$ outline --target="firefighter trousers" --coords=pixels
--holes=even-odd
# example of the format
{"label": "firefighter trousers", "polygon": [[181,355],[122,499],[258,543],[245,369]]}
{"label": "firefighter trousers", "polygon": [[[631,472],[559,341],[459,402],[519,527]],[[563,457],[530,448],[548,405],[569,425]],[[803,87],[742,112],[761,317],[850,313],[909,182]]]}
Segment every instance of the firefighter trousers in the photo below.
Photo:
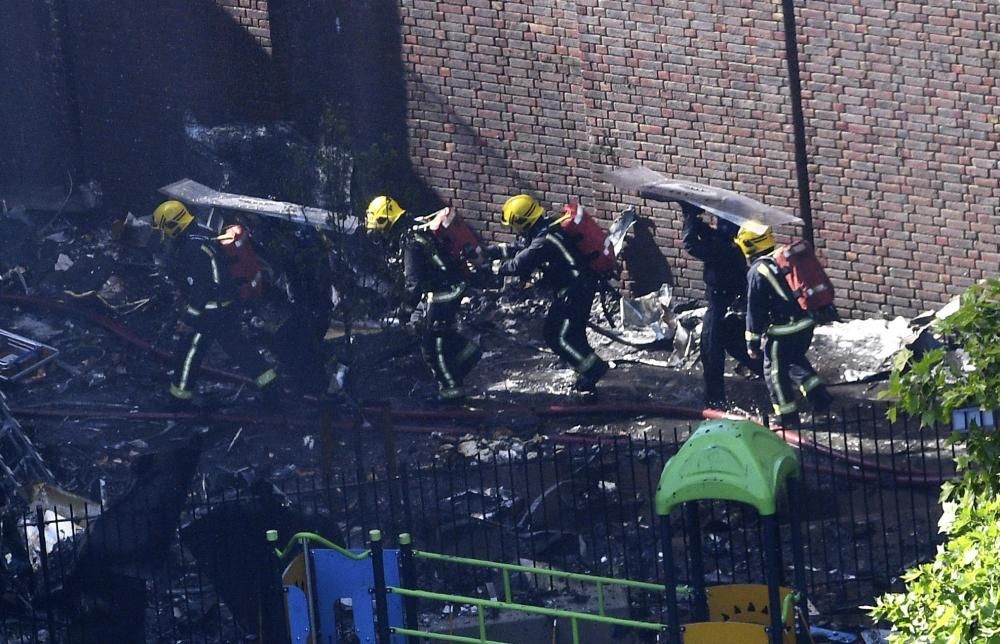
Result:
{"label": "firefighter trousers", "polygon": [[326,373],[326,360],[323,341],[330,319],[329,312],[321,309],[297,305],[293,307],[291,316],[280,326],[271,339],[270,347],[276,355],[283,371],[301,392],[317,394],[325,390],[328,385],[324,378],[318,376]]}
{"label": "firefighter trousers", "polygon": [[557,293],[544,321],[543,336],[549,347],[576,371],[578,378],[589,378],[607,370],[606,363],[595,353],[586,336],[586,328],[596,292],[596,284],[584,279]]}
{"label": "firefighter trousers", "polygon": [[460,307],[460,299],[456,298],[450,301],[435,301],[432,297],[427,304],[425,327],[421,341],[421,353],[434,375],[443,397],[456,396],[461,395],[461,386],[465,378],[482,356],[482,351],[478,344],[466,338],[457,331],[456,322]]}
{"label": "firefighter trousers", "polygon": [[832,399],[820,380],[806,355],[813,337],[813,327],[787,335],[767,335],[764,345],[764,376],[773,406],[774,412],[782,422],[796,424],[798,419],[797,396],[799,392],[807,398],[817,410],[824,411],[829,408]]}
{"label": "firefighter trousers", "polygon": [[205,309],[196,315],[189,311],[185,313],[183,320],[190,329],[184,333],[177,347],[174,359],[174,373],[170,388],[171,395],[178,400],[191,400],[194,385],[200,372],[203,359],[213,342],[217,342],[226,353],[237,362],[238,366],[253,378],[257,386],[262,389],[270,384],[277,378],[277,374],[267,363],[257,350],[250,345],[242,332],[238,307],[233,304],[212,309]]}
{"label": "firefighter trousers", "polygon": [[700,339],[701,347],[701,359],[705,384],[705,402],[712,407],[724,406],[726,401],[724,377],[726,356],[727,353],[755,374],[762,375],[762,362],[760,358],[753,360],[748,354],[744,337],[745,322],[737,316],[727,314],[736,297],[727,293],[709,292],[707,309],[703,319]]}

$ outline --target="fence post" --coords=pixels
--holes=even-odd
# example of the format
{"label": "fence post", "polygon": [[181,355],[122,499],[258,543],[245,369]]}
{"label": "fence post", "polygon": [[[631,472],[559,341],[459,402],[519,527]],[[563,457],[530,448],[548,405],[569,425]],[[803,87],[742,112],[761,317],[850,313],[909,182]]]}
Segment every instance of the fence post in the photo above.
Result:
{"label": "fence post", "polygon": [[[352,421],[352,432],[354,440],[355,462],[356,476],[358,496],[358,511],[362,515],[368,512],[364,482],[368,479],[365,469],[365,463],[363,445],[363,437],[365,433],[363,430],[364,419],[360,410],[355,408]],[[377,489],[375,497],[375,506],[377,509]],[[365,523],[363,521],[360,526],[364,527]]]}
{"label": "fence post", "polygon": [[771,644],[783,644],[783,624],[781,616],[782,608],[780,596],[780,589],[782,570],[780,554],[781,546],[777,515],[773,514],[763,517],[765,557],[767,562],[768,603],[770,614],[770,624],[769,639]]}
{"label": "fence post", "polygon": [[414,524],[410,496],[411,491],[409,483],[409,468],[405,459],[400,465],[400,502],[402,504],[404,527],[410,530]]}
{"label": "fence post", "polygon": [[[287,603],[287,588],[285,588],[279,557],[273,551],[279,547],[279,534],[277,530],[273,529],[269,529],[265,531],[265,546],[263,551],[267,559],[270,563],[267,567],[269,579],[273,580],[276,579],[280,590],[280,596],[286,610],[288,610]],[[281,629],[286,637],[290,637],[290,630],[288,626],[287,620],[282,620],[285,626]],[[258,625],[259,632],[264,633],[265,629],[261,618]],[[262,584],[265,589],[269,587],[274,583],[268,584],[266,581]],[[262,594],[266,594],[266,589]]]}
{"label": "fence post", "polygon": [[[802,500],[800,481],[795,478],[788,478],[787,489],[789,504],[790,531],[794,571],[794,581],[799,597],[798,606],[802,615],[808,615],[808,591],[806,587],[806,582],[804,552],[804,545],[801,526],[802,512],[801,506]],[[796,628],[797,642],[809,642],[809,637],[804,628]],[[798,626],[798,619],[792,622]]]}
{"label": "fence post", "polygon": [[301,538],[300,542],[303,552],[308,603],[308,616],[310,632],[313,638],[319,638],[318,601],[318,583],[315,577],[314,565],[311,549],[311,542],[306,538]]}
{"label": "fence post", "polygon": [[[40,504],[36,508],[36,519],[39,538],[40,556],[44,585],[47,593],[51,593],[52,589],[47,550],[45,534],[45,525],[44,510]],[[55,631],[55,624],[51,605],[46,607],[47,624],[51,641],[59,641]]]}
{"label": "fence post", "polygon": [[391,405],[385,402],[380,411],[380,425],[383,441],[383,446],[390,479],[395,479],[397,475],[397,462]]}
{"label": "fence post", "polygon": [[690,501],[684,504],[684,511],[687,516],[687,526],[689,541],[689,556],[691,575],[690,582],[692,589],[693,616],[695,621],[707,621],[708,617],[707,597],[705,586],[704,560],[702,550],[703,546],[701,532],[698,501]]}
{"label": "fence post", "polygon": [[390,631],[388,615],[387,592],[385,580],[385,566],[381,530],[370,530],[369,535],[373,565],[375,605],[376,609],[376,637],[378,644],[390,644]]}
{"label": "fence post", "polygon": [[[399,537],[402,587],[413,590],[417,588],[417,583],[413,550],[412,539],[410,533],[401,533]],[[417,598],[408,596],[404,598],[405,616],[405,627],[412,630],[418,629],[418,613]],[[412,636],[407,636],[407,644],[418,644],[418,639]]]}
{"label": "fence post", "polygon": [[665,641],[669,644],[681,644],[681,634],[679,620],[679,612],[677,602],[676,581],[672,543],[673,539],[669,513],[660,517],[660,547],[662,551],[663,561],[664,602],[667,616],[666,625]]}

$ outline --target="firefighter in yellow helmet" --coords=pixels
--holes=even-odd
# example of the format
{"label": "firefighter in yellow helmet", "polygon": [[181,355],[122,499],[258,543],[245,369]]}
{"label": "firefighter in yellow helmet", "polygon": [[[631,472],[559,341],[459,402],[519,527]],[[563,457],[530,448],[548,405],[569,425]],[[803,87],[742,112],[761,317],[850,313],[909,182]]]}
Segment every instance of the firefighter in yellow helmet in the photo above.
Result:
{"label": "firefighter in yellow helmet", "polygon": [[438,384],[438,393],[433,401],[446,403],[461,401],[465,396],[463,381],[483,355],[479,345],[465,337],[456,328],[462,298],[467,289],[466,276],[457,260],[445,252],[437,238],[411,216],[391,197],[379,196],[372,200],[366,211],[366,230],[369,235],[381,237],[388,240],[391,248],[402,252],[403,276],[403,311],[411,310],[422,300],[426,309],[421,330],[421,351]]}
{"label": "firefighter in yellow helmet", "polygon": [[762,355],[765,382],[769,392],[777,422],[781,427],[795,427],[800,423],[796,387],[812,404],[815,411],[824,412],[831,407],[832,397],[820,380],[806,355],[811,344],[815,322],[801,307],[778,266],[773,255],[776,246],[771,228],[757,221],[748,221],[742,226],[734,239],[750,263],[748,274],[746,333],[748,353],[753,357]]}
{"label": "firefighter in yellow helmet", "polygon": [[574,390],[589,394],[595,391],[597,382],[608,372],[609,365],[595,353],[586,336],[586,327],[597,290],[598,278],[581,257],[575,242],[562,232],[558,218],[547,218],[544,207],[530,195],[520,194],[508,198],[503,206],[501,221],[524,239],[527,245],[516,252],[506,245],[493,246],[486,251],[488,257],[502,260],[498,272],[502,275],[514,275],[526,278],[538,270],[544,274],[540,283],[554,291],[553,300],[544,322],[543,335],[548,345],[576,371]]}
{"label": "firefighter in yellow helmet", "polygon": [[173,249],[170,262],[171,275],[187,299],[181,318],[186,328],[178,345],[174,361],[173,377],[169,390],[172,402],[181,404],[190,403],[203,358],[213,342],[217,342],[255,382],[267,402],[277,403],[276,371],[268,365],[259,352],[249,344],[242,331],[239,306],[234,303],[238,300],[238,285],[229,274],[222,254],[219,235],[209,228],[199,224],[182,202],[172,200],[162,203],[153,213],[153,225],[172,241]]}

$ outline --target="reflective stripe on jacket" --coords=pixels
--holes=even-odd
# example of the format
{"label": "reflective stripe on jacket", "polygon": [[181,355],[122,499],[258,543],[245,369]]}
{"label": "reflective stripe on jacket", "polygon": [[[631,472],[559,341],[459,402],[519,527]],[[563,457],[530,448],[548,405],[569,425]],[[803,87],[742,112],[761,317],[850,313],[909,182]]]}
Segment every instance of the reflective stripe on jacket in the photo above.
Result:
{"label": "reflective stripe on jacket", "polygon": [[765,334],[775,336],[794,334],[812,327],[815,323],[800,306],[772,257],[765,255],[755,260],[748,269],[747,311],[746,328],[747,340],[756,340]]}

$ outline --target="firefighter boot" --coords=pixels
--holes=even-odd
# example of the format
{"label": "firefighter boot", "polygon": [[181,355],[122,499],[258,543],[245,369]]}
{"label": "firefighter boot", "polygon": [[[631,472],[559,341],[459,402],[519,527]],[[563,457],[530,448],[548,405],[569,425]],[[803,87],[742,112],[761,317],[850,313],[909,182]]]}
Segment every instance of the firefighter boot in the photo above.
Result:
{"label": "firefighter boot", "polygon": [[184,412],[194,410],[194,403],[193,398],[190,394],[186,397],[182,397],[175,394],[173,390],[172,390],[169,395],[165,396],[167,408],[172,412]]}
{"label": "firefighter boot", "polygon": [[196,399],[196,394],[193,390],[183,388],[171,383],[168,394],[164,396],[168,409],[172,412],[198,412],[202,406],[201,401]]}
{"label": "firefighter boot", "polygon": [[814,411],[818,413],[824,413],[829,411],[833,402],[833,398],[824,385],[818,385],[807,394],[807,397],[812,406]]}
{"label": "firefighter boot", "polygon": [[461,386],[451,387],[444,387],[443,385],[435,395],[430,396],[426,399],[428,403],[435,404],[459,404],[465,401],[465,392]]}
{"label": "firefighter boot", "polygon": [[574,384],[574,390],[585,393],[594,393],[596,390],[596,383],[609,371],[609,366],[607,362],[598,358],[596,362],[588,369],[584,372],[578,375]]}
{"label": "firefighter boot", "polygon": [[259,388],[256,398],[263,407],[270,410],[280,412],[285,410],[286,400],[286,395],[279,381],[273,381]]}
{"label": "firefighter boot", "polygon": [[470,341],[457,357],[456,360],[458,364],[457,368],[459,379],[462,380],[470,373],[480,360],[483,354],[482,348],[474,342]]}
{"label": "firefighter boot", "polygon": [[789,413],[781,414],[771,419],[769,426],[771,430],[782,429],[798,429],[800,426],[800,419],[798,411]]}

